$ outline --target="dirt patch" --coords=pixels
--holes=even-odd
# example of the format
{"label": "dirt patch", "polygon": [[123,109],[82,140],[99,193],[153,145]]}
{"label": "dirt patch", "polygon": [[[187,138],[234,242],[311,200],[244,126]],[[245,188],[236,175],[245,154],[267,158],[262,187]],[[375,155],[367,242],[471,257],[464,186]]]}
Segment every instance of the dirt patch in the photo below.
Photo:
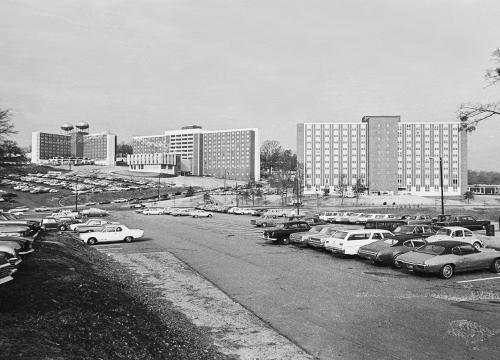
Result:
{"label": "dirt patch", "polygon": [[70,238],[55,234],[41,236],[35,243],[35,252],[25,259],[14,280],[0,287],[0,312],[2,355],[8,358],[31,359],[208,359],[229,359],[218,351],[204,333],[182,314],[163,301],[161,309],[157,308],[155,299],[161,295],[156,291],[140,283],[136,277],[103,254]]}

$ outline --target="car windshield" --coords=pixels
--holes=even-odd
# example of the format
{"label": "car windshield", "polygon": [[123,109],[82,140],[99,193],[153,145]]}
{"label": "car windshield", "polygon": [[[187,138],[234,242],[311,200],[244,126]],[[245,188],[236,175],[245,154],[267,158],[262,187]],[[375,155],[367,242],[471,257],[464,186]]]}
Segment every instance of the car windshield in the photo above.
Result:
{"label": "car windshield", "polygon": [[343,231],[339,231],[335,233],[333,237],[335,239],[341,239],[345,238],[345,237],[347,234],[347,232]]}
{"label": "car windshield", "polygon": [[396,234],[399,233],[411,233],[413,229],[413,227],[409,226],[399,226],[392,232]]}
{"label": "car windshield", "polygon": [[325,233],[328,235],[334,234],[337,230],[338,229],[331,228],[327,228],[327,231]]}
{"label": "car windshield", "polygon": [[452,231],[449,229],[439,229],[436,233],[436,235],[442,235],[451,236]]}
{"label": "car windshield", "polygon": [[396,239],[386,239],[382,241],[385,242],[383,243],[390,245],[392,245],[398,242],[397,241]]}
{"label": "car windshield", "polygon": [[443,246],[435,245],[431,244],[427,244],[415,250],[416,252],[434,255],[439,255],[443,253],[445,249]]}

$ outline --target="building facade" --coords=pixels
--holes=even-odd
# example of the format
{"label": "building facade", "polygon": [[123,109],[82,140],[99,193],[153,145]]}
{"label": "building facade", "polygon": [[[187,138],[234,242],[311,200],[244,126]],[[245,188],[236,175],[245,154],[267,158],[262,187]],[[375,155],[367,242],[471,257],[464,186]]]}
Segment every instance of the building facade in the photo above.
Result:
{"label": "building facade", "polygon": [[60,158],[70,159],[71,158],[92,160],[95,164],[110,165],[115,165],[116,135],[108,133],[94,134],[89,134],[85,131],[78,130],[74,132],[65,129],[65,134],[57,134],[41,132],[32,132],[32,152],[31,163],[49,163],[51,159]]}
{"label": "building facade", "polygon": [[443,192],[448,195],[458,195],[467,191],[467,138],[465,133],[459,132],[459,122],[428,123],[402,123],[399,116],[365,116],[360,123],[303,123],[297,125],[297,158],[302,167],[305,191],[317,191],[327,188],[334,191],[340,187],[362,188],[371,193],[387,193],[391,194],[404,193],[431,195],[440,195],[440,160],[443,166]]}
{"label": "building facade", "polygon": [[179,130],[168,130],[163,135],[143,136],[133,137],[132,145],[134,155],[139,155],[134,162],[129,162],[129,169],[134,171],[155,171],[166,172],[166,168],[157,167],[153,170],[151,166],[142,166],[141,162],[148,158],[147,154],[159,153],[164,154],[173,154],[177,155],[176,171],[180,174],[199,176],[211,176],[230,179],[247,181],[260,179],[260,158],[258,154],[258,129],[241,129],[206,131],[197,125],[183,127]]}
{"label": "building facade", "polygon": [[203,164],[203,175],[207,175],[222,178],[238,180],[260,179],[260,157],[258,151],[258,141],[257,137],[258,133],[256,129],[236,129],[234,130],[224,130],[207,132],[203,134],[202,160]]}

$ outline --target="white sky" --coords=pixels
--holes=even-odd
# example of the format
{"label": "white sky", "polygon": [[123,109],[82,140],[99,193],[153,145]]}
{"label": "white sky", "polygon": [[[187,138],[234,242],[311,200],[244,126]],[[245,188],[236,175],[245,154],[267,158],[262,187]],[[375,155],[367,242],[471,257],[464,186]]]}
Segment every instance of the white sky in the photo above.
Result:
{"label": "white sky", "polygon": [[[92,132],[110,130],[118,135],[118,141],[129,141],[133,135],[151,135],[197,123],[207,129],[218,129],[258,127],[261,132],[261,140],[274,139],[295,150],[296,124],[300,122],[360,121],[363,115],[401,115],[403,121],[454,121],[459,104],[467,101],[500,102],[500,86],[487,87],[483,77],[486,69],[492,67],[491,52],[500,45],[500,1],[496,0],[225,0],[127,0],[1,0],[0,5],[0,107],[14,109],[18,143],[24,146],[30,144],[32,131],[43,130],[56,133],[63,122],[90,122]],[[491,118],[480,125],[469,141],[469,170],[500,170],[500,118]]]}

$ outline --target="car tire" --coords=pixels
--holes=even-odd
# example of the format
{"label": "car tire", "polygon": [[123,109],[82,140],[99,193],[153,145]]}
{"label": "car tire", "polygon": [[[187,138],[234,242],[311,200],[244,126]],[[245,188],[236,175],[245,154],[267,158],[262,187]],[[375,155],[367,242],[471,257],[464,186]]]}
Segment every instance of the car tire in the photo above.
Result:
{"label": "car tire", "polygon": [[128,236],[124,238],[124,242],[131,243],[133,241],[133,237],[132,236]]}
{"label": "car tire", "polygon": [[210,214],[206,217],[212,217],[212,214]]}
{"label": "car tire", "polygon": [[67,229],[66,225],[61,225],[57,228],[61,231],[65,231]]}
{"label": "car tire", "polygon": [[263,227],[267,227],[267,223],[264,222],[264,224],[263,222],[261,226]]}
{"label": "car tire", "polygon": [[198,215],[194,215],[193,218],[198,218]]}
{"label": "car tire", "polygon": [[97,243],[97,239],[93,237],[92,237],[88,239],[87,242],[88,245],[95,245]]}
{"label": "car tire", "polygon": [[284,245],[288,245],[290,243],[290,239],[288,237],[284,237],[281,241],[282,244]]}
{"label": "car tire", "polygon": [[491,265],[490,270],[495,273],[500,273],[500,258],[498,258],[494,260]]}
{"label": "car tire", "polygon": [[454,272],[454,266],[451,264],[445,264],[440,270],[439,276],[444,279],[449,279],[453,276]]}
{"label": "car tire", "polygon": [[474,242],[473,245],[476,249],[480,249],[482,246],[480,242]]}

